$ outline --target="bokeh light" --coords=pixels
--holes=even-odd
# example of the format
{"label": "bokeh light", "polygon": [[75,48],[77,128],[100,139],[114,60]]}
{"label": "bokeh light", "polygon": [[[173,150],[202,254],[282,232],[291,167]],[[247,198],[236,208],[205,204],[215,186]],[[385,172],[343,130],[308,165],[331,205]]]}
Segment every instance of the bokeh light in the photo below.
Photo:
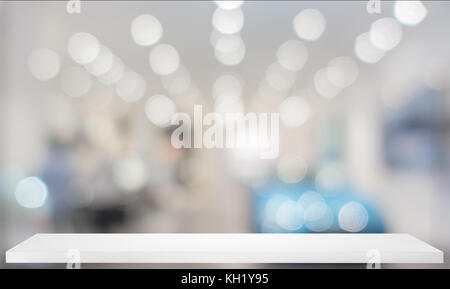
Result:
{"label": "bokeh light", "polygon": [[15,194],[16,200],[22,207],[29,208],[38,208],[44,205],[46,201],[48,193],[48,190],[46,185],[40,178],[32,176],[33,177],[27,177],[19,181],[16,186],[15,190]]}
{"label": "bokeh light", "polygon": [[222,9],[227,10],[232,10],[241,7],[244,2],[245,1],[239,0],[229,0],[221,1],[215,0],[216,5]]}
{"label": "bokeh light", "polygon": [[176,49],[172,46],[168,44],[160,44],[151,49],[149,59],[150,65],[155,74],[162,75],[168,75],[174,72],[179,68],[180,64],[180,57]]}
{"label": "bokeh light", "polygon": [[304,222],[304,209],[299,203],[294,201],[289,200],[282,203],[278,210],[276,214],[276,223],[282,228],[289,231],[295,231],[299,229],[303,226]]}
{"label": "bokeh light", "polygon": [[359,232],[363,230],[367,225],[369,220],[369,216],[367,211],[363,205],[357,202],[351,201],[343,206],[340,210],[338,216],[339,226],[344,230],[350,232]]}
{"label": "bokeh light", "polygon": [[310,106],[308,102],[304,98],[297,96],[291,96],[282,101],[279,107],[280,118],[283,124],[289,127],[298,127],[305,123],[309,119],[310,115]]}
{"label": "bokeh light", "polygon": [[326,20],[323,14],[319,10],[315,9],[304,9],[297,14],[294,19],[293,22],[294,29],[298,36],[304,40],[313,41],[318,40],[322,35],[325,30],[326,26]]}
{"label": "bokeh light", "polygon": [[343,188],[345,184],[345,172],[340,162],[335,161],[333,162],[329,162],[322,165],[319,169],[315,179],[315,184],[319,191],[326,193],[334,193],[339,190]]}
{"label": "bokeh light", "polygon": [[402,38],[402,28],[400,24],[392,18],[382,18],[372,23],[370,31],[370,40],[373,45],[377,48],[386,51],[391,50],[397,46],[400,42]]}
{"label": "bokeh light", "polygon": [[374,64],[378,62],[382,59],[385,54],[386,53],[382,50],[374,46],[370,40],[370,34],[371,33],[367,32],[358,36],[355,42],[355,48],[354,46],[355,53],[359,60],[366,63],[370,64]]}
{"label": "bokeh light", "polygon": [[358,65],[351,57],[337,57],[330,61],[327,68],[328,78],[331,83],[335,86],[341,88],[345,88],[353,84],[356,80],[359,72]]}
{"label": "bokeh light", "polygon": [[333,224],[333,214],[331,210],[328,205],[324,202],[314,202],[306,208],[304,216],[305,226],[309,229],[314,232],[324,232],[330,229]]}
{"label": "bokeh light", "polygon": [[328,75],[328,70],[329,69],[325,68],[320,70],[314,75],[314,85],[316,90],[318,94],[326,98],[333,98],[339,94],[342,90],[343,89],[339,87],[330,82]]}
{"label": "bokeh light", "polygon": [[98,55],[100,51],[101,46],[99,42],[96,37],[86,32],[78,32],[72,36],[69,40],[68,45],[68,53],[77,64],[85,65],[93,61]]}
{"label": "bokeh light", "polygon": [[304,179],[306,175],[308,167],[306,161],[298,155],[291,154],[282,156],[278,161],[277,166],[277,175],[283,182],[288,183],[297,183]]}
{"label": "bokeh light", "polygon": [[58,54],[52,50],[45,48],[37,48],[30,53],[28,57],[28,69],[33,76],[40,81],[44,81],[49,80],[57,76],[60,70],[60,59]]}
{"label": "bokeh light", "polygon": [[409,26],[414,26],[422,22],[425,18],[428,12],[426,8],[421,1],[396,1],[394,5],[394,14],[396,18],[401,24]]}
{"label": "bokeh light", "polygon": [[176,107],[173,101],[169,97],[162,95],[159,94],[151,96],[146,102],[145,111],[147,116],[150,121],[157,126],[161,127],[165,127],[169,125],[173,115],[176,113]]}
{"label": "bokeh light", "polygon": [[299,203],[306,209],[311,205],[317,202],[325,202],[324,198],[318,193],[314,191],[307,191],[303,193],[298,200]]}
{"label": "bokeh light", "polygon": [[104,74],[111,70],[113,66],[114,62],[114,56],[110,50],[106,47],[102,45],[100,51],[98,55],[93,61],[86,65],[85,66],[86,70],[95,76],[99,76]]}
{"label": "bokeh light", "polygon": [[120,58],[116,57],[114,57],[112,66],[111,67],[107,72],[97,77],[98,81],[106,85],[110,85],[114,84],[120,80],[123,76],[125,71],[125,66],[123,62]]}
{"label": "bokeh light", "polygon": [[239,97],[241,97],[243,90],[241,81],[235,74],[231,73],[225,73],[223,74],[222,74],[214,81],[212,89],[212,94],[214,98],[216,98],[223,94],[232,95]]}
{"label": "bokeh light", "polygon": [[161,80],[163,85],[163,86],[170,95],[177,95],[185,93],[191,88],[192,81],[190,73],[184,66],[180,66],[175,72],[169,75],[163,76]]}
{"label": "bokeh light", "polygon": [[281,66],[279,62],[275,62],[266,69],[265,78],[268,84],[273,88],[280,91],[286,91],[290,89],[295,83],[297,79],[297,73],[287,70],[282,66]]}
{"label": "bokeh light", "polygon": [[157,18],[151,15],[147,14],[137,16],[132,22],[131,27],[131,34],[133,39],[138,45],[145,46],[150,46],[156,44],[160,40],[163,35],[163,29],[161,24]]}
{"label": "bokeh light", "polygon": [[214,106],[215,112],[222,114],[231,113],[243,113],[244,111],[244,105],[242,100],[239,96],[232,94],[220,94],[215,100]]}
{"label": "bokeh light", "polygon": [[267,218],[272,220],[275,221],[277,212],[279,208],[284,202],[289,201],[289,198],[283,194],[274,194],[270,198],[265,205],[264,210],[264,214]]}
{"label": "bokeh light", "polygon": [[141,157],[137,156],[131,156],[122,159],[117,162],[114,166],[114,180],[118,187],[126,191],[136,191],[144,187],[148,181],[149,170],[147,165]]}
{"label": "bokeh light", "polygon": [[217,40],[215,46],[216,51],[220,52],[221,53],[232,53],[237,51],[244,45],[243,41],[239,35],[221,35]]}
{"label": "bokeh light", "polygon": [[304,44],[300,41],[296,40],[289,40],[280,46],[277,51],[277,59],[281,66],[288,70],[296,72],[302,69],[308,59],[308,50]]}
{"label": "bokeh light", "polygon": [[[220,38],[216,46],[215,53],[216,60],[217,59],[221,64],[228,66],[234,66],[238,65],[244,60],[246,53],[246,48],[245,43],[241,40],[234,43],[229,43],[227,44],[232,44],[226,46],[220,43],[223,38]],[[223,50],[224,48],[229,49],[235,49],[233,50],[224,52],[216,48],[219,47]],[[233,45],[238,45],[234,48]]]}
{"label": "bokeh light", "polygon": [[212,19],[212,24],[215,29],[221,33],[226,34],[234,34],[240,32],[243,27],[244,23],[244,17],[243,13],[241,9],[226,10],[219,8],[217,8],[214,13]]}
{"label": "bokeh light", "polygon": [[116,92],[119,97],[125,101],[129,103],[135,102],[141,99],[145,94],[147,89],[147,85],[145,80],[140,74],[130,71],[126,71],[123,76],[116,84]]}
{"label": "bokeh light", "polygon": [[60,76],[60,85],[63,92],[68,95],[74,97],[80,97],[88,93],[91,88],[92,83],[90,74],[83,68],[78,66],[72,66],[64,69]]}

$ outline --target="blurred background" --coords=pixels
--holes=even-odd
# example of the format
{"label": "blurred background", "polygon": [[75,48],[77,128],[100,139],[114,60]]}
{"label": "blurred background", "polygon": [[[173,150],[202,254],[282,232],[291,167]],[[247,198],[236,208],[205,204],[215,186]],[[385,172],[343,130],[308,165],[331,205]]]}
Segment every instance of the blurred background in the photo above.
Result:
{"label": "blurred background", "polygon": [[[4,263],[4,251],[36,233],[50,232],[161,233],[203,232],[308,233],[344,232],[349,233],[409,233],[444,251],[444,256],[450,252],[450,133],[450,41],[448,37],[450,3],[446,1],[381,1],[367,7],[367,1],[82,1],[79,12],[76,4],[67,6],[67,1],[0,1],[0,136],[0,268],[16,267]],[[175,111],[192,114],[194,104],[202,104],[204,112],[280,112],[280,154],[276,159],[264,160],[250,150],[222,149],[176,149],[171,145],[170,136],[175,127],[168,124]]]}

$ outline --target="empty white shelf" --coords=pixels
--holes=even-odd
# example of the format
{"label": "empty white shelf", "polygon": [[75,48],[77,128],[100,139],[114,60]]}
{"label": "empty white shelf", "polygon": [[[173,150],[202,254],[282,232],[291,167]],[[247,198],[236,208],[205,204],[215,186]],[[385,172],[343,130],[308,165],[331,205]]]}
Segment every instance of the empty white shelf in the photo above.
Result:
{"label": "empty white shelf", "polygon": [[79,252],[81,263],[366,263],[370,261],[367,254],[371,250],[377,250],[381,259],[381,263],[443,263],[443,252],[407,234],[36,234],[6,252],[6,263],[65,263],[69,261],[68,252]]}

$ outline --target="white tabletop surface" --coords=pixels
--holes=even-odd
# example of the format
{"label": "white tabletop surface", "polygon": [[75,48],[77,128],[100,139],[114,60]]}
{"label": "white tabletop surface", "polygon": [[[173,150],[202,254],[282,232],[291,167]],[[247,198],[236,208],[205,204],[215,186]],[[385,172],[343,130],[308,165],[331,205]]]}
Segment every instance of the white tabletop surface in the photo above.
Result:
{"label": "white tabletop surface", "polygon": [[80,257],[80,263],[366,263],[375,261],[379,253],[380,263],[443,263],[443,252],[408,234],[36,234],[6,252],[6,263],[66,263],[73,259],[74,253]]}

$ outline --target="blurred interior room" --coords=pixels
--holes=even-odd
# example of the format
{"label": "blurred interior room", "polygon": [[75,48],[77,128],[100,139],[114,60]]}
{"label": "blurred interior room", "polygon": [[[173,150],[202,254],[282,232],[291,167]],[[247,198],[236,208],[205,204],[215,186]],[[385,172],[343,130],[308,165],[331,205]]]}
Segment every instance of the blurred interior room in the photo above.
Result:
{"label": "blurred interior room", "polygon": [[[409,233],[443,250],[445,255],[450,253],[450,40],[450,1],[383,1],[79,1],[0,1],[0,268],[16,267],[5,263],[4,251],[36,233],[336,233]],[[273,159],[260,158],[253,148],[176,149],[171,143],[171,135],[176,127],[169,122],[176,111],[193,115],[195,105],[202,105],[204,113],[279,113],[279,155]],[[444,264],[431,267],[450,267],[450,258]]]}

